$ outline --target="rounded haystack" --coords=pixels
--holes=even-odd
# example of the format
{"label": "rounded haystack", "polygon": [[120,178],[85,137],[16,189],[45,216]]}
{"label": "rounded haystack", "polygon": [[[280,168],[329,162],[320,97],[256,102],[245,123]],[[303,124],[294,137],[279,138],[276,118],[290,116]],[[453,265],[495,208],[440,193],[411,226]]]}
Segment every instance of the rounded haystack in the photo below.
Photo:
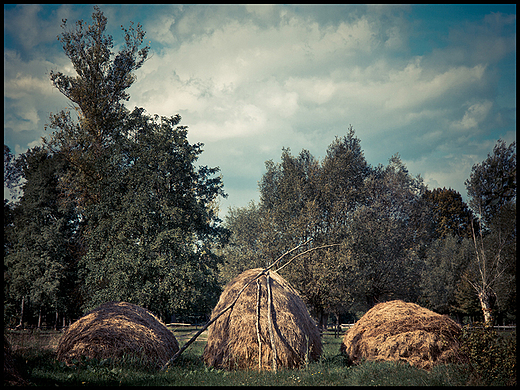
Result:
{"label": "rounded haystack", "polygon": [[340,351],[346,354],[353,363],[358,363],[363,360],[380,361],[402,361],[423,369],[429,370],[436,364],[455,363],[460,362],[464,359],[459,351],[458,337],[461,333],[461,327],[455,322],[446,316],[435,313],[416,304],[404,302],[400,300],[395,300],[378,304],[368,311],[344,336]]}
{"label": "rounded haystack", "polygon": [[72,324],[60,339],[57,350],[57,359],[70,364],[73,359],[79,360],[83,356],[90,358],[102,359],[128,357],[140,359],[144,364],[154,367],[160,367],[170,359],[180,348],[174,335],[157,317],[147,310],[139,306],[124,302],[110,302],[103,304]]}
{"label": "rounded haystack", "polygon": [[[215,321],[208,329],[208,341],[204,351],[203,358],[207,366],[232,370],[237,369],[276,370],[277,367],[292,368],[299,368],[307,361],[317,360],[321,354],[322,346],[319,330],[310,316],[304,303],[296,290],[278,274],[268,270],[269,283],[265,274],[248,285],[243,291],[233,307]],[[263,270],[258,268],[245,271],[227,284],[212,314],[212,319],[217,316],[234,301],[242,288]],[[277,357],[273,364],[273,356]]]}

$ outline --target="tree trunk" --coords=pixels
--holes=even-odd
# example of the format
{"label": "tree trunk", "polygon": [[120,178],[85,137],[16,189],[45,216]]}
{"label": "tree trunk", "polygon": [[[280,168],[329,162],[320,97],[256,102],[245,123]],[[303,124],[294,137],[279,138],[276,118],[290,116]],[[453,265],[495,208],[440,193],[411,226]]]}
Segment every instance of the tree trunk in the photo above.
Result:
{"label": "tree trunk", "polygon": [[39,311],[38,324],[37,328],[40,329],[41,327],[42,310],[41,306],[40,305]]}
{"label": "tree trunk", "polygon": [[495,293],[489,290],[485,290],[478,294],[478,297],[480,302],[484,317],[484,322],[485,326],[493,326],[494,319],[493,316],[493,312],[496,302],[496,297]]}
{"label": "tree trunk", "polygon": [[21,305],[21,309],[20,322],[18,326],[21,328],[23,328],[23,320],[24,310],[24,306],[25,296],[23,296],[22,299]]}
{"label": "tree trunk", "polygon": [[328,315],[328,313],[325,313],[323,309],[319,308],[316,308],[316,313],[317,319],[318,325],[317,323],[319,330],[320,328],[320,333],[327,329]]}
{"label": "tree trunk", "polygon": [[336,319],[335,334],[335,338],[339,337],[341,332],[340,321],[339,313],[335,313]]}

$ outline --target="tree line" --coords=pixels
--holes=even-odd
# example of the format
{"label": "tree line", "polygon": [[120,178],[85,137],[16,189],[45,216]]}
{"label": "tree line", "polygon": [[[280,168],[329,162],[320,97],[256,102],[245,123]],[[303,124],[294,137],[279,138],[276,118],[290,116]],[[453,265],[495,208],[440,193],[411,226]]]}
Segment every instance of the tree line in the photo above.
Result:
{"label": "tree line", "polygon": [[112,37],[105,33],[107,19],[96,6],[89,25],[79,20],[71,29],[64,19],[59,39],[76,72],[74,78],[56,70],[49,73],[53,85],[70,100],[71,108],[50,116],[50,137],[43,138],[43,144],[15,157],[4,144],[4,185],[23,194],[17,201],[4,201],[4,326],[49,323],[62,326],[103,302],[124,300],[140,305],[169,320],[173,314],[188,321],[199,321],[208,315],[216,303],[223,285],[245,269],[268,266],[286,251],[305,243],[301,250],[332,244],[336,246],[310,252],[287,265],[279,272],[297,288],[322,327],[330,315],[351,320],[380,301],[397,298],[412,301],[459,319],[483,317],[486,321],[516,321],[516,146],[499,140],[486,160],[474,166],[466,183],[469,205],[454,189],[428,189],[420,177],[411,176],[397,153],[385,165],[368,165],[352,125],[345,136],[334,139],[321,162],[304,149],[296,156],[283,148],[280,162],[268,161],[259,185],[260,201],[241,208],[230,208],[223,222],[218,215],[218,197],[226,197],[218,167],[196,166],[204,145],[188,143],[186,126],[179,125],[182,118],[151,116],[142,108],[127,109],[124,105],[137,70],[145,63],[150,47],[141,45],[145,34],[140,25],[122,28],[125,45],[114,54]]}
{"label": "tree line", "polygon": [[266,172],[259,183],[260,201],[241,208],[231,208],[226,218],[226,225],[232,232],[229,243],[223,251],[226,262],[221,268],[222,283],[247,268],[267,266],[288,249],[311,239],[311,248],[334,243],[338,246],[314,251],[292,263],[280,271],[302,294],[323,327],[332,313],[337,321],[348,313],[351,322],[355,319],[354,313],[363,313],[379,302],[394,299],[412,301],[462,321],[483,318],[487,321],[516,321],[516,160],[515,142],[508,146],[500,139],[486,160],[474,166],[466,183],[470,204],[466,204],[457,190],[442,188],[429,190],[421,178],[411,176],[398,154],[391,157],[387,165],[370,166],[366,161],[358,138],[351,126],[346,136],[338,137],[330,144],[323,160],[318,162],[306,149],[295,156],[287,149],[283,149],[280,163],[266,162]]}

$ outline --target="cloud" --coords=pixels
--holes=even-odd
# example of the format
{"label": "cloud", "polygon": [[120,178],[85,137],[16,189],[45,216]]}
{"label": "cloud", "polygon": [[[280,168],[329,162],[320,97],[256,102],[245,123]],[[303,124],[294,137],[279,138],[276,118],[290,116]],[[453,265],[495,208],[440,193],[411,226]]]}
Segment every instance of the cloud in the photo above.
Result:
{"label": "cloud", "polygon": [[[152,48],[151,57],[137,73],[137,80],[130,89],[129,109],[139,105],[152,114],[183,116],[182,124],[189,126],[189,141],[205,143],[200,163],[221,168],[229,198],[222,204],[242,206],[248,203],[263,173],[265,160],[279,160],[282,147],[290,147],[295,155],[304,147],[317,157],[323,157],[329,144],[353,125],[370,164],[386,163],[398,151],[414,174],[421,174],[434,186],[454,186],[462,195],[464,181],[473,163],[485,158],[499,134],[515,139],[516,116],[515,83],[504,78],[514,76],[516,45],[516,15],[491,14],[475,19],[448,15],[452,28],[420,30],[423,20],[415,20],[413,7],[371,6],[298,6],[260,5],[192,6],[188,5],[118,6],[101,6],[107,17],[117,50],[121,38],[119,26],[133,20],[142,24]],[[22,149],[38,138],[49,114],[67,107],[67,100],[49,83],[48,71],[55,68],[73,75],[73,69],[54,38],[59,32],[59,15],[69,15],[70,23],[78,19],[90,20],[91,7],[16,6],[4,13],[4,30],[19,47],[4,47],[4,130],[11,145],[18,143]],[[419,36],[424,49],[419,52],[411,43]],[[510,61],[514,68],[503,67],[504,61]]]}
{"label": "cloud", "polygon": [[19,4],[11,9],[4,9],[4,34],[8,35],[9,39],[15,39],[24,51],[39,50],[39,46],[53,42],[61,31],[61,27],[62,19],[73,18],[79,14],[73,11],[70,5],[50,6],[45,6],[37,4]]}
{"label": "cloud", "polygon": [[459,129],[466,130],[478,127],[481,122],[486,119],[494,103],[486,99],[486,101],[473,104],[469,106],[465,113],[463,117],[460,121],[453,123],[453,127]]}

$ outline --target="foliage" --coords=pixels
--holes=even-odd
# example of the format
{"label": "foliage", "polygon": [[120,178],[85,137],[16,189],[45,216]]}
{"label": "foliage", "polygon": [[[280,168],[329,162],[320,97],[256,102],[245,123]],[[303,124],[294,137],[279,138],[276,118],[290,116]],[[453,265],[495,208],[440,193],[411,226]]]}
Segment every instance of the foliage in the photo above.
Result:
{"label": "foliage", "polygon": [[23,183],[22,178],[23,174],[20,165],[8,146],[4,144],[4,186],[8,188],[11,196],[16,199],[22,194],[20,194],[21,190],[20,187]]}
{"label": "foliage", "polygon": [[365,303],[368,309],[378,302],[393,298],[398,298],[413,301],[418,297],[418,285],[414,281],[418,280],[421,264],[417,253],[421,244],[420,233],[415,226],[422,225],[416,221],[416,209],[423,187],[420,177],[415,178],[410,175],[398,155],[391,157],[388,167],[379,166],[366,181],[367,202],[356,210],[348,224],[344,253],[354,273],[356,299]]}
{"label": "foliage", "polygon": [[133,72],[142,66],[148,55],[149,47],[140,48],[145,34],[140,25],[135,28],[123,29],[125,42],[123,48],[116,54],[112,53],[113,41],[111,36],[105,34],[107,19],[96,5],[91,25],[87,25],[81,20],[76,23],[75,29],[67,31],[67,21],[63,20],[62,27],[64,31],[58,38],[62,44],[65,53],[71,61],[78,76],[70,76],[58,71],[50,71],[50,78],[53,84],[62,94],[68,98],[79,117],[79,121],[75,123],[69,111],[62,111],[56,114],[51,114],[49,128],[57,129],[50,140],[44,140],[46,146],[51,150],[63,154],[72,167],[63,179],[64,189],[70,194],[70,201],[82,207],[99,200],[99,189],[107,172],[98,163],[100,158],[108,152],[107,148],[118,141],[121,123],[127,111],[122,102],[130,97],[126,91],[131,86],[135,79]]}
{"label": "foliage", "polygon": [[499,140],[494,147],[493,151],[482,163],[473,165],[470,176],[470,178],[464,182],[468,191],[469,204],[473,211],[481,216],[483,223],[487,226],[498,213],[504,205],[516,201],[516,143],[512,142],[508,147],[503,140]]}
{"label": "foliage", "polygon": [[474,165],[469,179],[465,182],[470,200],[470,205],[479,216],[479,226],[472,226],[472,230],[474,246],[474,259],[470,265],[468,282],[475,290],[481,305],[485,321],[488,325],[492,325],[495,319],[496,305],[501,306],[501,302],[511,302],[510,290],[516,295],[516,155],[514,142],[507,147],[503,141],[499,140],[495,146],[492,154],[480,164]]}
{"label": "foliage", "polygon": [[134,109],[125,122],[125,131],[129,135],[111,149],[110,160],[100,162],[109,173],[102,189],[100,201],[86,210],[88,233],[87,237],[88,251],[81,261],[86,273],[85,292],[89,294],[89,308],[111,300],[125,300],[163,314],[175,312],[209,312],[218,297],[219,292],[216,282],[216,267],[219,259],[213,252],[213,247],[226,240],[228,232],[220,226],[216,210],[211,206],[219,195],[224,196],[221,179],[212,177],[219,168],[200,167],[196,170],[194,163],[202,150],[202,144],[191,145],[187,139],[187,127],[178,126],[181,117],[161,118],[148,116],[140,109]]}
{"label": "foliage", "polygon": [[422,271],[421,278],[421,287],[423,304],[429,308],[439,313],[456,315],[460,313],[465,313],[464,309],[460,308],[457,299],[459,293],[460,281],[472,259],[473,253],[473,243],[467,238],[460,240],[451,234],[443,238],[439,238],[432,243],[426,251],[426,256],[424,260],[425,265]]}
{"label": "foliage", "polygon": [[4,181],[13,187],[24,178],[24,195],[19,206],[5,205],[9,238],[3,252],[9,252],[4,265],[9,310],[31,303],[31,312],[39,308],[70,309],[70,315],[78,316],[78,306],[85,311],[110,300],[125,300],[145,307],[165,317],[173,313],[208,314],[219,296],[216,270],[220,259],[215,250],[226,241],[228,235],[218,216],[217,198],[225,195],[218,167],[195,166],[204,144],[189,144],[186,126],[179,126],[180,116],[166,117],[150,116],[140,107],[130,112],[123,104],[129,97],[127,90],[135,80],[134,72],[141,67],[147,58],[149,47],[141,48],[144,36],[141,26],[124,29],[124,43],[117,53],[112,53],[113,39],[105,33],[107,20],[98,7],[94,7],[91,25],[79,20],[71,30],[64,19],[59,39],[76,72],[73,77],[58,71],[50,71],[50,78],[54,86],[69,99],[76,116],[65,110],[51,116],[48,128],[54,131],[43,146],[15,160],[9,150],[4,147]]}
{"label": "foliage", "polygon": [[[311,240],[310,247],[315,248],[328,244],[340,244],[345,236],[346,218],[363,202],[364,181],[369,173],[369,168],[363,155],[359,140],[356,136],[351,126],[346,136],[336,138],[327,151],[327,155],[321,163],[305,149],[297,156],[292,156],[289,149],[283,149],[280,163],[276,164],[272,161],[265,162],[267,170],[259,184],[260,194],[259,216],[261,220],[260,245],[262,256],[269,264],[284,253],[301,244]],[[315,314],[319,318],[320,326],[325,326],[328,312],[342,312],[352,303],[347,290],[350,281],[344,278],[347,274],[344,268],[344,257],[339,256],[338,249],[316,251],[299,259],[297,263],[291,264],[283,271],[290,283],[300,292]]]}
{"label": "foliage", "polygon": [[431,212],[434,231],[431,238],[443,238],[452,235],[463,238],[469,238],[472,236],[471,231],[471,224],[475,219],[472,212],[463,200],[460,194],[455,190],[443,188],[443,189],[438,188],[431,190],[426,190],[423,195],[423,199],[428,203],[427,209]]}
{"label": "foliage", "polygon": [[260,238],[263,230],[261,224],[262,220],[259,208],[252,200],[246,207],[239,208],[231,207],[228,211],[225,217],[225,226],[230,232],[229,241],[222,251],[224,262],[219,265],[219,281],[222,286],[226,284],[235,277],[250,268],[266,268],[266,263],[262,251]]}
{"label": "foliage", "polygon": [[26,305],[31,305],[36,308],[47,307],[52,308],[56,311],[63,311],[67,308],[73,312],[78,300],[74,295],[74,288],[77,272],[72,253],[75,243],[74,227],[71,223],[73,212],[71,208],[62,206],[59,200],[60,194],[57,188],[60,174],[65,169],[66,163],[57,155],[52,155],[38,146],[19,156],[16,163],[21,167],[23,178],[27,181],[22,185],[23,195],[16,207],[12,211],[12,226],[9,226],[7,239],[11,246],[3,262],[7,269],[4,275],[6,298],[18,303],[24,300]]}
{"label": "foliage", "polygon": [[461,337],[461,351],[467,355],[470,359],[470,363],[484,385],[503,385],[516,386],[516,332],[508,336],[501,335],[493,328],[477,323],[470,325],[463,326],[463,333]]}

